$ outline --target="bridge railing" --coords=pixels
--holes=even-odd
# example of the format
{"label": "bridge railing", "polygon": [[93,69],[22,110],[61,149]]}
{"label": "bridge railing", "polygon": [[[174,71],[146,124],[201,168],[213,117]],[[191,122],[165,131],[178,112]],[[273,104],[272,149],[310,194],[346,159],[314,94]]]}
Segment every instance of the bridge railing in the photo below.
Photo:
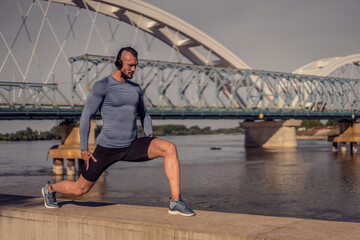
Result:
{"label": "bridge railing", "polygon": [[60,107],[63,108],[71,108],[72,104],[62,92],[61,92],[56,83],[46,83],[48,84],[40,83],[18,82],[10,82],[0,81],[0,109],[3,111],[9,110],[28,111],[32,109],[56,109]]}

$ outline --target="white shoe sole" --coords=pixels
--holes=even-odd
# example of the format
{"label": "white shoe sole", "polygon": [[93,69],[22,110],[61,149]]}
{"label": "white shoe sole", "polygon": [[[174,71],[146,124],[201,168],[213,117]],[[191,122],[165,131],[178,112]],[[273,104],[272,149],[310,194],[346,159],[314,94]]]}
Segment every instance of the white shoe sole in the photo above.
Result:
{"label": "white shoe sole", "polygon": [[42,189],[42,195],[44,199],[44,204],[46,208],[57,208],[59,207],[50,206],[49,207],[46,203],[44,191],[44,186]]}
{"label": "white shoe sole", "polygon": [[188,217],[193,216],[195,216],[195,213],[191,214],[185,214],[180,212],[176,210],[177,211],[168,210],[168,213],[172,215],[179,215]]}

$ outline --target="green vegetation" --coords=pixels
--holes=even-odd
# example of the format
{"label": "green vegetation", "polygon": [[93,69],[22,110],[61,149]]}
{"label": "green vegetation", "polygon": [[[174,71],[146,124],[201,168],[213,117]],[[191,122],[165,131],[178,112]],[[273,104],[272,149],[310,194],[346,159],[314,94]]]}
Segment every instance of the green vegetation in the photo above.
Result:
{"label": "green vegetation", "polygon": [[[314,127],[319,127],[324,126],[324,125],[320,120],[312,119],[303,119],[301,123],[300,128],[303,128],[310,129]],[[339,124],[338,120],[330,119],[325,123],[325,127],[326,126],[338,126]]]}
{"label": "green vegetation", "polygon": [[60,126],[54,126],[50,131],[40,132],[36,131],[38,130],[33,131],[30,127],[27,127],[26,130],[21,130],[14,133],[9,134],[9,133],[4,134],[0,134],[0,141],[21,141],[42,140],[46,140],[61,139],[60,130]]}
{"label": "green vegetation", "polygon": [[[167,124],[165,125],[153,126],[153,130],[155,135],[158,136],[165,136],[186,135],[190,135],[211,134],[235,134],[242,133],[244,132],[243,128],[239,127],[224,129],[219,129],[213,130],[212,131],[210,127],[201,128],[197,126],[192,126],[188,128],[184,125],[177,125]],[[145,136],[145,134],[141,126],[138,126],[138,137]],[[98,125],[95,130],[95,136],[96,136],[100,133],[102,126]]]}
{"label": "green vegetation", "polygon": [[310,129],[314,127],[323,126],[323,125],[320,120],[312,119],[304,119],[306,120],[302,120],[300,127],[308,129]]}
{"label": "green vegetation", "polygon": [[[153,126],[153,130],[155,135],[158,136],[164,136],[185,135],[191,135],[218,134],[235,134],[242,133],[245,131],[239,126],[234,128],[222,129],[211,130],[211,128],[209,127],[201,128],[197,126],[192,126],[189,128],[183,125],[176,125],[169,124],[165,125]],[[141,126],[138,126],[138,130],[139,136],[143,136],[145,135]]]}
{"label": "green vegetation", "polygon": [[338,121],[333,119],[329,119],[326,123],[326,126],[338,126],[339,124],[339,122]]}
{"label": "green vegetation", "polygon": [[[319,127],[324,126],[324,125],[320,120],[316,119],[305,119],[301,121],[301,123],[300,127],[308,129],[310,129],[314,127]],[[330,119],[325,123],[325,126],[339,126],[339,121],[334,119]]]}

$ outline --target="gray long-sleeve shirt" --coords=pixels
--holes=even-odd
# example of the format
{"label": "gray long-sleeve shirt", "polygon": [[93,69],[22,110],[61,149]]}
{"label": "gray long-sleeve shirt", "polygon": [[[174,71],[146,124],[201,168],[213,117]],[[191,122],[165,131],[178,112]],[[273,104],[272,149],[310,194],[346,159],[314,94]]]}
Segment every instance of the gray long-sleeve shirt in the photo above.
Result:
{"label": "gray long-sleeve shirt", "polygon": [[103,122],[103,127],[95,142],[103,147],[112,148],[122,148],[130,146],[133,141],[137,138],[137,130],[136,117],[139,116],[143,128],[146,136],[153,134],[151,118],[147,111],[146,107],[143,100],[143,95],[141,87],[137,84],[131,81],[122,82],[115,80],[111,75],[94,83],[86,101],[80,120],[80,136],[81,150],[88,150],[88,140],[90,128],[90,120],[100,107],[100,109]]}

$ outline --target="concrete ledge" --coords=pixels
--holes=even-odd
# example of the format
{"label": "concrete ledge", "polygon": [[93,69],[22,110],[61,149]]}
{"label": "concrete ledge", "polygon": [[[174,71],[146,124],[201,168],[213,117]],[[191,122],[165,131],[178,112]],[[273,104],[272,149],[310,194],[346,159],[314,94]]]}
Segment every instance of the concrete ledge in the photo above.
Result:
{"label": "concrete ledge", "polygon": [[40,240],[44,239],[63,240],[85,239],[89,240],[110,239],[195,239],[259,239],[268,240],[283,239],[338,239],[344,240],[359,239],[360,233],[360,223],[335,222],[304,219],[286,218],[224,213],[201,211],[196,211],[197,216],[191,217],[172,216],[167,213],[167,208],[150,207],[89,202],[61,201],[62,208],[56,209],[45,209],[42,198],[35,198],[0,194],[0,239],[12,240],[23,239],[35,239]]}

